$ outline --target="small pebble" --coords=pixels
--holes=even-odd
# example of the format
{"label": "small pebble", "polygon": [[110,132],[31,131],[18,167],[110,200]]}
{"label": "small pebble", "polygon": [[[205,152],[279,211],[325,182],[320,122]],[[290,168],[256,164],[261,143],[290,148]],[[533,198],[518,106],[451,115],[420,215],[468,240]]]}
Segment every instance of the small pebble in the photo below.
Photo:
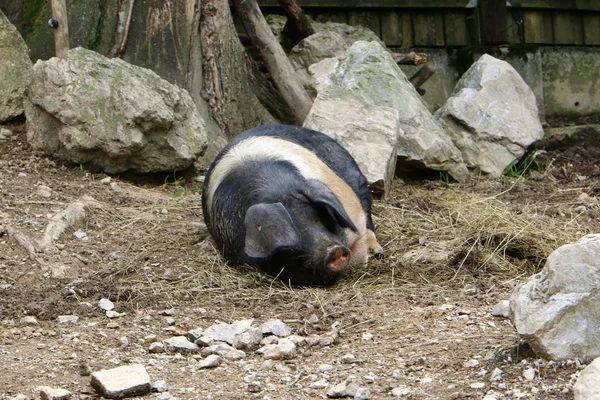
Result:
{"label": "small pebble", "polygon": [[218,366],[222,363],[222,357],[218,355],[214,354],[208,356],[199,363],[198,368],[202,369],[209,368],[214,368]]}
{"label": "small pebble", "polygon": [[20,319],[20,324],[23,325],[37,325],[38,323],[37,319],[33,316],[26,316]]}
{"label": "small pebble", "polygon": [[108,299],[104,298],[103,298],[98,301],[98,307],[103,310],[105,311],[109,311],[114,309],[114,303]]}
{"label": "small pebble", "polygon": [[75,324],[78,322],[79,318],[78,316],[72,315],[62,315],[57,317],[56,322],[60,324]]}

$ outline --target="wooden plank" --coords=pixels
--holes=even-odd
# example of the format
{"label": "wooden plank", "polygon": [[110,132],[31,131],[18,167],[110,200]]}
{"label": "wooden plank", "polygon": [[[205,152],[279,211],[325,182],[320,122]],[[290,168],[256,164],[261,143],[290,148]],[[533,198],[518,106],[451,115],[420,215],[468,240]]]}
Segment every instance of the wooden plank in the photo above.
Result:
{"label": "wooden plank", "polygon": [[559,45],[563,44],[572,45],[581,45],[584,43],[583,34],[583,28],[582,24],[581,13],[567,10],[559,10],[557,11],[553,11],[552,16],[554,39],[554,44]]}
{"label": "wooden plank", "polygon": [[415,46],[413,22],[412,13],[405,11],[401,13],[402,19],[402,30],[403,40],[402,47],[407,48],[413,47]]}
{"label": "wooden plank", "polygon": [[[470,0],[297,0],[299,7],[316,7],[339,8],[426,8],[465,8]],[[261,7],[274,7],[278,6],[278,0],[259,0],[258,2]]]}
{"label": "wooden plank", "polygon": [[449,10],[444,13],[445,42],[446,46],[463,46],[468,44],[467,25],[466,12],[462,10],[459,11]]}
{"label": "wooden plank", "polygon": [[330,18],[331,23],[332,22],[343,23],[347,24],[348,23],[348,19],[347,12],[345,11],[332,11]]}
{"label": "wooden plank", "polygon": [[507,39],[508,43],[523,43],[524,34],[523,27],[523,11],[519,9],[509,9],[508,11],[506,23],[507,25]]}
{"label": "wooden plank", "polygon": [[442,46],[445,44],[444,37],[444,25],[443,12],[437,11],[417,11],[413,13],[413,24],[415,43],[416,46]]}
{"label": "wooden plank", "polygon": [[524,8],[551,9],[560,9],[583,10],[593,10],[600,11],[600,1],[596,0],[511,0],[509,4],[513,7]]}
{"label": "wooden plank", "polygon": [[348,24],[352,26],[362,26],[368,28],[374,32],[377,36],[381,38],[381,24],[378,11],[348,11]]}
{"label": "wooden plank", "polygon": [[539,10],[527,10],[523,12],[524,34],[525,44],[553,44],[552,25],[552,19],[549,11]]}
{"label": "wooden plank", "polygon": [[589,14],[584,14],[582,20],[583,20],[584,34],[584,45],[600,45],[600,11],[599,13]]}
{"label": "wooden plank", "polygon": [[381,33],[382,31],[381,39],[385,42],[387,46],[394,46],[398,47],[403,45],[403,33],[402,14],[397,11],[392,11],[390,10],[381,15]]}
{"label": "wooden plank", "polygon": [[483,44],[487,45],[494,44],[503,44],[507,42],[507,36],[506,23],[507,17],[506,0],[479,0]]}

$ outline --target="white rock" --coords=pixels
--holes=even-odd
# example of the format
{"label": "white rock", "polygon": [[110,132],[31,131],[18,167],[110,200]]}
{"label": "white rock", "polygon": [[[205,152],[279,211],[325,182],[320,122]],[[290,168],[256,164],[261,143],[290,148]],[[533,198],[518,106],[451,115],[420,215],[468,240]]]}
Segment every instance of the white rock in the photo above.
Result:
{"label": "white rock", "polygon": [[211,129],[212,122],[207,122],[187,91],[162,79],[149,69],[138,67],[117,58],[107,58],[96,52],[78,47],[69,50],[67,58],[53,57],[46,61],[40,60],[32,67],[33,77],[28,88],[28,102],[24,105],[28,126],[28,141],[34,148],[44,150],[59,158],[100,168],[110,173],[119,173],[130,169],[140,173],[187,169],[205,151],[207,142],[207,131]]}
{"label": "white rock", "polygon": [[259,346],[263,338],[263,334],[261,333],[260,329],[251,327],[243,333],[239,334],[234,337],[232,345],[237,349],[244,350],[250,350],[255,348]]}
{"label": "white rock", "polygon": [[57,317],[56,322],[60,324],[75,324],[78,322],[79,318],[78,316],[72,315],[62,315]]}
{"label": "white rock", "polygon": [[164,353],[165,351],[165,347],[163,343],[161,342],[154,342],[150,344],[148,351],[151,353]]}
{"label": "white rock", "polygon": [[479,361],[475,359],[471,359],[463,363],[463,366],[466,368],[473,368],[479,366]]}
{"label": "white rock", "polygon": [[72,397],[72,393],[66,389],[58,388],[53,388],[45,386],[39,388],[41,400],[66,400]]}
{"label": "white rock", "polygon": [[371,398],[371,394],[368,388],[358,388],[354,396],[354,400],[368,400]]}
{"label": "white rock", "polygon": [[144,367],[140,364],[135,364],[114,368],[114,369],[98,371],[91,374],[91,386],[101,395],[107,398],[118,398],[138,396],[142,396],[150,392],[152,388],[150,382],[150,378]]}
{"label": "white rock", "polygon": [[503,371],[499,368],[495,368],[492,372],[490,377],[490,381],[495,382],[500,381],[502,378]]}
{"label": "white rock", "polygon": [[237,321],[232,324],[226,324],[222,323],[213,325],[208,328],[203,332],[203,336],[212,337],[215,341],[219,341],[226,342],[232,344],[236,336],[246,331],[251,328],[253,321],[252,319]]}
{"label": "white rock", "polygon": [[[388,164],[393,157],[389,157],[391,150],[397,146],[398,162],[420,165],[449,172],[455,178],[460,180],[468,178],[468,171],[462,160],[461,154],[431,114],[413,86],[384,47],[376,42],[356,41],[345,53],[336,60],[324,60],[308,68],[314,76],[318,95],[304,125],[308,127],[325,127],[337,135],[343,133],[339,126],[343,126],[355,136],[368,133],[374,136],[370,144],[371,136],[363,139],[362,149],[356,144],[352,153],[362,168],[368,164],[371,170],[363,171],[369,180],[376,170],[380,180],[385,179],[378,186],[386,191],[389,183],[387,174],[392,167]],[[383,134],[369,130],[381,126]],[[397,143],[393,141],[392,134],[397,131]],[[337,109],[338,116],[336,129],[334,111]],[[371,154],[374,160],[369,160],[367,154]],[[350,112],[343,109],[349,107]]]}
{"label": "white rock", "polygon": [[391,391],[393,397],[401,397],[408,396],[410,393],[411,395],[411,389],[405,385],[401,385],[391,390],[393,391]]}
{"label": "white rock", "polygon": [[33,316],[26,316],[22,318],[19,321],[21,325],[37,325],[38,323],[37,319]]}
{"label": "white rock", "polygon": [[111,182],[112,178],[109,176],[107,177],[106,177],[100,180],[100,183],[105,184],[109,184]]}
{"label": "white rock", "polygon": [[190,342],[185,336],[176,336],[165,340],[164,343],[166,347],[169,351],[180,353],[194,353],[199,350],[199,346],[194,343]]}
{"label": "white rock", "polygon": [[574,396],[574,400],[596,400],[600,399],[600,357],[594,360],[594,361],[584,368],[573,387]]}
{"label": "white rock", "polygon": [[218,366],[222,363],[222,359],[223,360],[221,356],[215,354],[211,354],[204,359],[198,364],[198,368],[203,369],[210,368],[214,368]]}
{"label": "white rock", "polygon": [[47,198],[51,197],[52,195],[52,191],[49,187],[42,185],[41,185],[37,187],[37,194],[42,197]]}
{"label": "white rock", "polygon": [[332,365],[326,364],[321,364],[318,369],[321,372],[326,372],[333,371],[335,369]]}
{"label": "white rock", "polygon": [[324,379],[316,381],[309,385],[310,388],[315,389],[323,389],[327,387],[328,386],[328,382],[325,380]]}
{"label": "white rock", "polygon": [[271,333],[279,337],[285,337],[291,335],[291,330],[283,321],[276,319],[271,319],[262,324],[259,328],[263,334],[267,334]]}
{"label": "white rock", "polygon": [[484,389],[486,385],[484,382],[473,382],[475,383],[471,383],[470,386],[471,388],[481,390],[479,389]]}
{"label": "white rock", "polygon": [[296,351],[296,345],[291,341],[284,339],[280,340],[278,344],[268,345],[258,350],[257,349],[257,353],[262,354],[265,359],[269,359],[278,360],[288,359],[292,358]]}
{"label": "white rock", "polygon": [[165,392],[168,390],[168,385],[167,387],[166,381],[162,380],[158,380],[160,381],[155,381],[152,385],[152,391],[160,393]]}
{"label": "white rock", "polygon": [[188,338],[191,342],[195,342],[202,336],[204,331],[198,327],[187,332],[187,336]]}
{"label": "white rock", "polygon": [[336,385],[331,387],[327,391],[327,396],[332,398],[354,397],[356,394],[359,388],[355,383],[346,380]]}
{"label": "white rock", "polygon": [[510,315],[510,301],[508,300],[501,300],[501,301],[494,305],[491,312],[493,316],[508,318]]}
{"label": "white rock", "polygon": [[362,340],[373,340],[373,334],[369,333],[370,332],[366,332],[362,334]]}
{"label": "white rock", "polygon": [[536,373],[536,372],[534,368],[528,368],[523,372],[523,376],[526,380],[530,381],[534,380]]}
{"label": "white rock", "polygon": [[103,298],[98,301],[98,307],[103,310],[105,311],[109,311],[114,309],[114,303],[108,299],[104,298]]}
{"label": "white rock", "polygon": [[87,234],[85,232],[81,231],[77,230],[79,231],[75,231],[73,234],[74,237],[81,240],[87,237]]}
{"label": "white rock", "polygon": [[514,68],[506,62],[484,53],[461,78],[455,88],[453,94],[434,115],[451,136],[454,143],[460,150],[463,158],[475,178],[480,174],[500,177],[509,166],[523,155],[529,145],[543,138],[544,134],[539,118],[537,104],[534,94]]}
{"label": "white rock", "polygon": [[110,182],[110,186],[113,191],[117,193],[119,193],[123,192],[123,189],[115,182]]}
{"label": "white rock", "polygon": [[600,274],[600,235],[587,235],[574,244],[564,245],[550,254],[543,270],[515,289],[511,297],[511,319],[522,339],[526,341],[539,356],[555,360],[565,360],[577,358],[600,357],[600,336],[598,332],[600,328],[600,297],[598,282]]}

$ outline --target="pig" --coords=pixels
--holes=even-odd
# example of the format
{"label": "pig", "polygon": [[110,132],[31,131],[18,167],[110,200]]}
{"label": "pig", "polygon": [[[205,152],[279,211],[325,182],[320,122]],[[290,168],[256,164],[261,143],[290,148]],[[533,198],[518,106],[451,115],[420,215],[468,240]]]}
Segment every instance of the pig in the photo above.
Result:
{"label": "pig", "polygon": [[218,248],[231,267],[246,264],[257,267],[289,284],[296,285],[327,285],[336,282],[348,267],[366,264],[369,252],[378,253],[382,250],[377,241],[371,215],[372,197],[365,178],[354,159],[337,141],[321,132],[301,127],[282,125],[263,125],[240,134],[224,148],[211,164],[205,177],[202,199],[203,213],[206,225]]}

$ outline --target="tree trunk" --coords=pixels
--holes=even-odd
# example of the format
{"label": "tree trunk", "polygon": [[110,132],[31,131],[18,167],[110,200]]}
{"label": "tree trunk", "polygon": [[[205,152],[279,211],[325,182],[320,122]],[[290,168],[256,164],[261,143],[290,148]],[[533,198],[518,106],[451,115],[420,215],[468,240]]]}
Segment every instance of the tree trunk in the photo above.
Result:
{"label": "tree trunk", "polygon": [[295,0],[279,0],[279,3],[287,17],[287,21],[282,32],[291,42],[294,47],[297,44],[305,38],[315,33],[314,29],[306,17],[302,9],[297,4]]}
{"label": "tree trunk", "polygon": [[246,32],[258,49],[263,60],[273,79],[274,83],[285,102],[292,111],[297,124],[302,125],[312,106],[312,100],[297,77],[295,72],[282,48],[271,31],[258,6],[256,0],[233,0],[234,5],[246,30]]}

